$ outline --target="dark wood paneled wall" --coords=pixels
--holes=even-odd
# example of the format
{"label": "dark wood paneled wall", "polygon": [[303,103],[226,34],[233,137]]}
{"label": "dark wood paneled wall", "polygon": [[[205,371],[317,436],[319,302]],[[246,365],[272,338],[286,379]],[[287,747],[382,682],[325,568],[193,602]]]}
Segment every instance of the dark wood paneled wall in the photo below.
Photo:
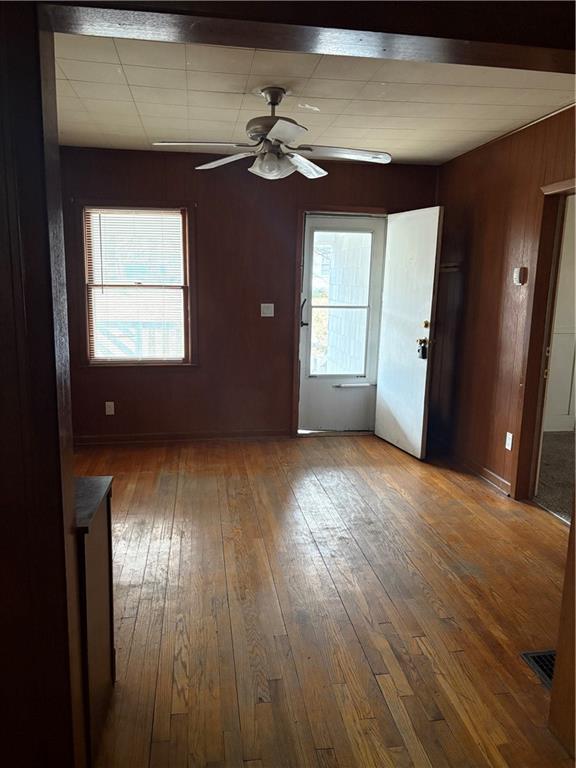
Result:
{"label": "dark wood paneled wall", "polygon": [[[326,163],[329,176],[312,182],[296,174],[280,182],[265,182],[246,171],[247,160],[209,173],[192,170],[200,159],[190,154],[65,148],[62,153],[69,302],[74,430],[77,439],[145,439],[157,436],[290,434],[293,405],[294,311],[301,211],[333,208],[361,210],[377,207],[391,212],[434,205],[437,173],[435,167],[400,166],[381,167],[347,163]],[[146,205],[188,201],[194,207],[198,311],[199,361],[198,367],[87,367],[86,360],[84,265],[79,224],[82,202],[107,201]],[[275,318],[259,318],[260,302],[274,302]],[[104,416],[104,400],[116,401],[116,416]]]}
{"label": "dark wood paneled wall", "polygon": [[66,291],[56,125],[53,37],[49,32],[38,33],[35,3],[1,3],[0,8],[0,420],[3,429],[0,444],[1,487],[0,502],[1,710],[2,764],[16,768],[52,766],[81,768],[84,764],[83,717],[75,577],[75,539],[73,513]]}
{"label": "dark wood paneled wall", "polygon": [[[442,261],[462,264],[465,300],[459,328],[456,367],[456,385],[457,417],[451,422],[456,425],[452,447],[455,459],[509,491],[515,477],[524,395],[523,388],[531,310],[544,198],[540,186],[574,177],[574,110],[568,110],[521,131],[473,151],[444,165],[439,173],[439,203],[445,205],[445,225]],[[513,269],[518,266],[528,266],[529,278],[525,286],[513,286]],[[514,436],[512,452],[505,449],[505,435],[509,430]],[[450,319],[441,313],[449,311],[446,304],[439,306],[440,323],[449,324]]]}

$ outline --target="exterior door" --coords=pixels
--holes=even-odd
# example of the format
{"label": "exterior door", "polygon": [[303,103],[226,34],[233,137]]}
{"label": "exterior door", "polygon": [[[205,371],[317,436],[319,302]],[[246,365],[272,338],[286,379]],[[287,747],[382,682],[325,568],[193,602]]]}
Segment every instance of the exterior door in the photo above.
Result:
{"label": "exterior door", "polygon": [[385,229],[385,217],[346,215],[306,215],[301,303],[299,429],[306,430],[362,431],[374,429],[378,339]]}
{"label": "exterior door", "polygon": [[388,215],[379,346],[375,434],[418,458],[424,458],[426,451],[427,411],[430,358],[429,333],[434,315],[442,218],[442,208],[435,207]]}

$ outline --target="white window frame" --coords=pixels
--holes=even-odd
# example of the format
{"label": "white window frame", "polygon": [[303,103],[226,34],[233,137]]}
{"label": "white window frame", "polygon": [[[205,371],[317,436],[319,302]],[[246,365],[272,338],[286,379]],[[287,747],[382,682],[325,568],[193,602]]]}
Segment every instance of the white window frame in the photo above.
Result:
{"label": "white window frame", "polygon": [[[84,263],[84,294],[86,325],[86,356],[88,365],[92,367],[139,367],[162,366],[186,366],[192,364],[190,320],[191,316],[190,295],[189,213],[188,208],[182,205],[133,205],[93,202],[95,203],[83,203],[81,207],[82,225],[82,243]],[[91,355],[93,332],[91,325],[90,296],[90,287],[124,287],[119,284],[96,283],[89,281],[89,275],[86,233],[86,214],[90,211],[172,211],[181,215],[182,223],[183,255],[183,273],[184,283],[180,285],[142,285],[141,288],[166,288],[183,291],[183,311],[184,355],[182,359],[164,358],[96,358]],[[138,288],[138,284],[129,284],[129,287]]]}

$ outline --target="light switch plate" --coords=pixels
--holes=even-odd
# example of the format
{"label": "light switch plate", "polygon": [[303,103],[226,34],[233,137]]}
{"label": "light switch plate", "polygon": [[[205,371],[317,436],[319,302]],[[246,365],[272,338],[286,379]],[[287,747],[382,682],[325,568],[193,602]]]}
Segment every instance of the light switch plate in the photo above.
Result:
{"label": "light switch plate", "polygon": [[527,267],[523,266],[514,268],[513,275],[513,281],[515,285],[523,285],[527,283],[528,277],[528,271]]}
{"label": "light switch plate", "polygon": [[506,450],[511,451],[512,451],[513,439],[513,433],[507,432],[506,435],[505,442],[505,446]]}
{"label": "light switch plate", "polygon": [[115,405],[114,401],[105,401],[105,415],[108,416],[114,416],[115,414]]}
{"label": "light switch plate", "polygon": [[274,317],[274,303],[261,303],[261,317]]}

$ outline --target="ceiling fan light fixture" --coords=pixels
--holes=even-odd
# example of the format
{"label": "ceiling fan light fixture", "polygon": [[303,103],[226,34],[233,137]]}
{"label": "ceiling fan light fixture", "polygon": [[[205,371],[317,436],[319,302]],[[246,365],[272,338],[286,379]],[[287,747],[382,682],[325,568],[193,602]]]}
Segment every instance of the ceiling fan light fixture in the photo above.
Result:
{"label": "ceiling fan light fixture", "polygon": [[296,171],[295,167],[286,156],[279,156],[273,152],[269,151],[258,155],[254,163],[248,170],[252,173],[264,179],[272,180],[284,178],[290,175]]}

